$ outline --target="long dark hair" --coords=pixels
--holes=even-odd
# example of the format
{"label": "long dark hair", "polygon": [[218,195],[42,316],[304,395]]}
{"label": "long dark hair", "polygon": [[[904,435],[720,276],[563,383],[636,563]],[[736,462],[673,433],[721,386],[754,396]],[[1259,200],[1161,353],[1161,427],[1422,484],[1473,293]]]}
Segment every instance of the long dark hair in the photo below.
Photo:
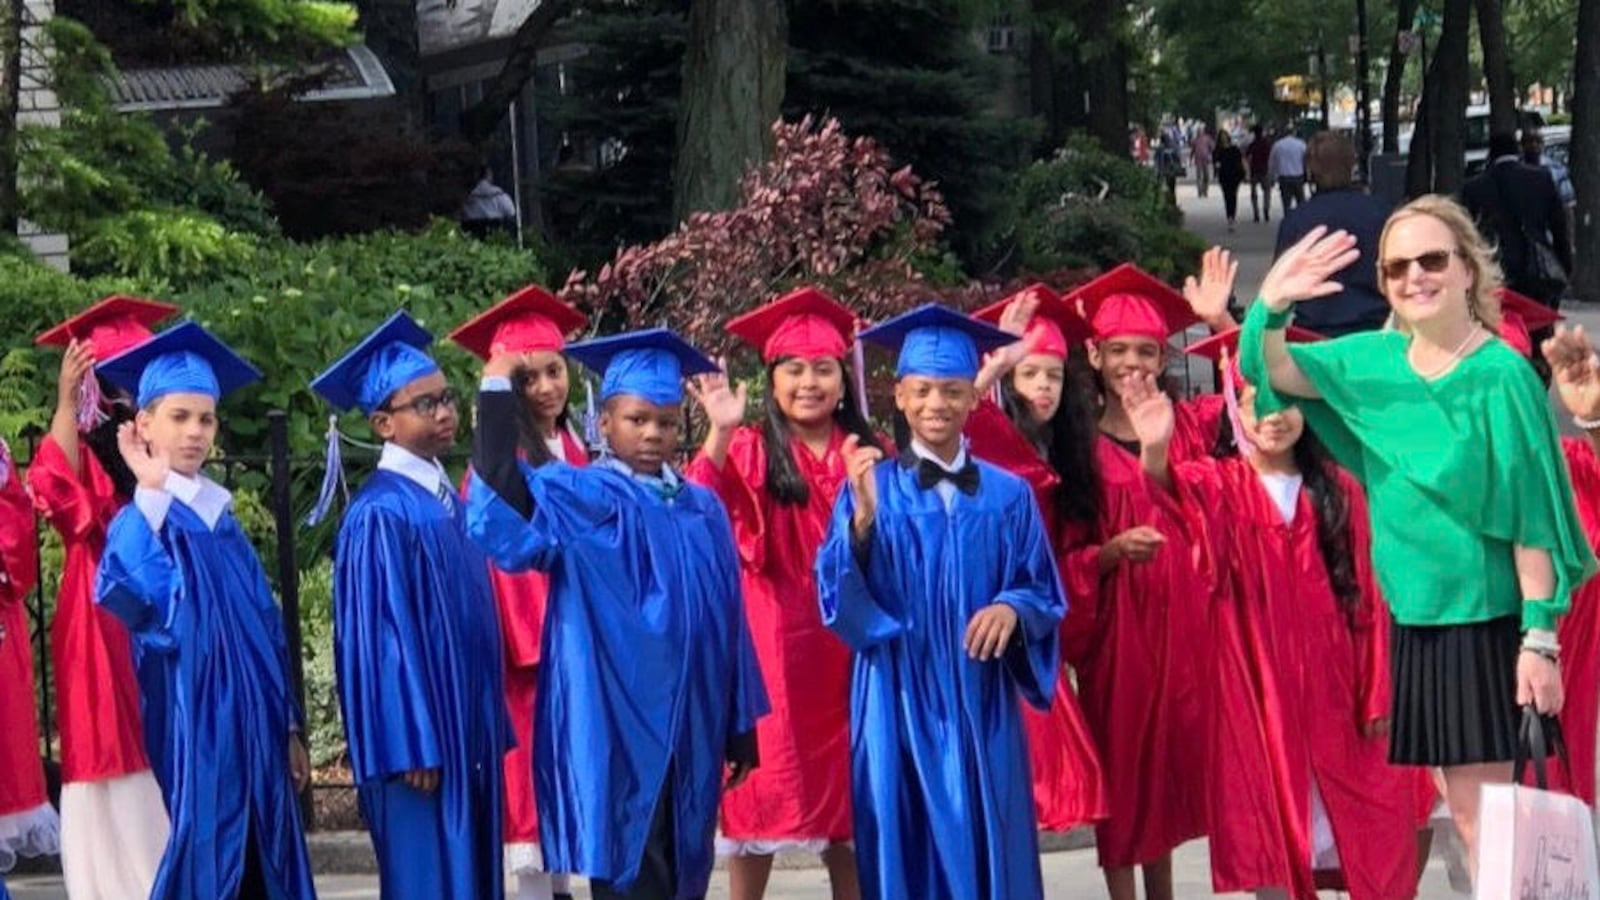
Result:
{"label": "long dark hair", "polygon": [[[81,442],[89,448],[111,480],[118,497],[125,500],[131,498],[137,485],[137,480],[121,454],[118,441],[118,430],[122,424],[136,418],[131,400],[127,402],[102,402],[102,408],[107,411],[108,418],[81,437]],[[125,397],[126,393],[95,373],[99,383],[102,397],[107,399]]]}
{"label": "long dark hair", "polygon": [[1011,373],[1001,379],[1002,408],[1015,426],[1032,444],[1042,449],[1047,459],[1060,478],[1054,497],[1056,512],[1066,520],[1092,524],[1097,520],[1099,501],[1099,477],[1096,453],[1098,430],[1096,411],[1084,378],[1075,372],[1073,364],[1069,362],[1063,376],[1061,400],[1056,413],[1046,423],[1035,423],[1025,403],[1015,390]]}
{"label": "long dark hair", "polygon": [[[1360,603],[1360,587],[1356,572],[1356,562],[1349,537],[1350,517],[1350,501],[1337,476],[1337,468],[1329,452],[1310,429],[1306,427],[1293,447],[1292,457],[1300,472],[1316,518],[1318,548],[1322,557],[1337,604],[1353,628],[1355,624]],[[1230,418],[1224,415],[1211,456],[1222,459],[1238,455]]]}
{"label": "long dark hair", "polygon": [[[516,406],[516,417],[519,437],[518,442],[526,460],[531,466],[538,467],[555,460],[546,442],[546,436],[533,410],[532,405],[526,398],[525,392],[531,379],[531,372],[527,367],[519,366],[513,371],[511,379],[513,392],[519,401]],[[565,403],[556,418],[556,428],[558,435],[568,429],[570,417]]]}
{"label": "long dark hair", "polygon": [[[766,490],[774,501],[782,505],[805,505],[810,499],[809,486],[800,473],[791,448],[791,429],[771,387],[775,370],[794,357],[780,357],[769,364],[767,371],[769,389],[766,394],[762,427],[766,459]],[[864,445],[878,446],[878,439],[871,426],[858,410],[850,395],[851,371],[843,359],[839,363],[844,389],[840,404],[833,413],[834,426],[857,436]]]}

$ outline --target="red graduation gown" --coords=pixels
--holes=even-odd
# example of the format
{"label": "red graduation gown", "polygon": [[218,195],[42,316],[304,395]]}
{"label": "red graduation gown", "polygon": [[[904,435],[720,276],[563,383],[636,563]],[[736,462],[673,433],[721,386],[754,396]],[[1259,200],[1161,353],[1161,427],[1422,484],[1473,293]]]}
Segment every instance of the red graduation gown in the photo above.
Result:
{"label": "red graduation gown", "polygon": [[1350,501],[1348,536],[1361,596],[1353,620],[1338,606],[1318,544],[1316,517],[1309,495],[1301,490],[1293,523],[1287,525],[1249,462],[1238,458],[1194,461],[1177,466],[1175,480],[1195,534],[1208,542],[1216,591],[1212,619],[1212,696],[1211,858],[1214,890],[1222,894],[1278,886],[1300,900],[1317,900],[1312,868],[1312,786],[1314,778],[1330,822],[1351,900],[1396,900],[1414,895],[1416,876],[1416,799],[1423,770],[1388,765],[1386,737],[1363,738],[1361,728],[1389,715],[1388,614],[1370,569],[1370,533],[1364,496],[1352,477],[1341,471],[1337,476]]}
{"label": "red graduation gown", "polygon": [[[533,719],[549,576],[534,570],[521,573],[507,573],[490,564],[490,579],[496,602],[504,646],[504,685],[515,746],[502,758],[505,789],[504,820],[504,842],[508,844],[539,844],[539,831],[533,784]],[[574,437],[565,428],[561,432],[565,463],[578,466],[588,465],[588,454]]]}
{"label": "red graduation gown", "polygon": [[44,770],[40,763],[40,738],[36,711],[29,621],[26,600],[37,581],[38,552],[31,503],[12,462],[5,460],[7,482],[0,490],[0,627],[5,633],[0,639],[0,816],[32,811],[47,802]]}
{"label": "red graduation gown", "polygon": [[[1597,796],[1594,775],[1597,719],[1600,715],[1600,578],[1591,578],[1571,594],[1570,607],[1558,624],[1558,640],[1561,646],[1561,670],[1565,698],[1560,720],[1572,768],[1568,773],[1558,762],[1554,763],[1553,786],[1568,792],[1593,805]],[[1575,500],[1586,538],[1592,548],[1600,549],[1600,461],[1585,440],[1566,438],[1561,442],[1571,476]]]}
{"label": "red graduation gown", "polygon": [[[1101,763],[1070,678],[1058,677],[1050,711],[1042,713],[1025,703],[1022,707],[1029,746],[1035,808],[1040,827],[1053,831],[1063,831],[1106,818],[1108,809]],[[1076,523],[1061,521],[1052,496],[1061,478],[996,404],[984,399],[970,417],[966,429],[971,453],[1024,479],[1032,488],[1054,548],[1060,553],[1083,542],[1088,529]],[[1077,599],[1072,585],[1064,579],[1069,611]]]}
{"label": "red graduation gown", "polygon": [[[1203,835],[1207,825],[1207,649],[1194,638],[1207,630],[1207,583],[1200,573],[1206,563],[1200,548],[1191,543],[1178,501],[1145,474],[1137,457],[1103,434],[1095,438],[1100,481],[1100,520],[1084,540],[1057,556],[1070,600],[1063,626],[1063,654],[1079,675],[1079,696],[1104,769],[1110,817],[1096,827],[1100,865],[1109,868],[1143,864],[1163,857],[1180,844]],[[1102,542],[1141,524],[1159,529],[1168,542],[1147,562],[1123,562],[1102,577],[1097,557]],[[1204,455],[1215,437],[1214,403],[1202,407],[1178,403],[1171,457],[1176,461]]]}
{"label": "red graduation gown", "polygon": [[849,712],[851,654],[848,648],[821,621],[813,565],[847,472],[839,452],[846,434],[836,428],[827,453],[819,460],[800,442],[790,444],[797,466],[810,491],[805,506],[776,504],[765,489],[766,455],[762,431],[748,426],[735,430],[723,469],[717,469],[702,453],[687,467],[686,477],[713,490],[728,511],[741,563],[741,579],[746,617],[771,705],[771,712],[756,724],[760,763],[743,785],[723,795],[721,829],[732,840],[848,841],[851,836]]}
{"label": "red graduation gown", "polygon": [[42,442],[27,475],[38,513],[61,535],[65,551],[62,578],[51,628],[51,655],[55,679],[57,720],[61,738],[62,777],[65,782],[93,782],[149,770],[142,727],[139,687],[134,670],[131,639],[124,625],[109,611],[94,604],[94,582],[109,523],[123,504],[110,478],[86,443],[79,446],[80,475],[75,475],[61,447],[48,435]]}

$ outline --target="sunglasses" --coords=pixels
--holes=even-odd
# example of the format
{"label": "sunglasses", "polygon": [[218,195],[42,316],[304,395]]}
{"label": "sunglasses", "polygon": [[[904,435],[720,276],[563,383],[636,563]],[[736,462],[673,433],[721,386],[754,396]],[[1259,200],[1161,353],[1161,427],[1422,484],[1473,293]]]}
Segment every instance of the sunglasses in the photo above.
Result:
{"label": "sunglasses", "polygon": [[1418,264],[1424,272],[1434,274],[1440,273],[1446,269],[1452,256],[1457,252],[1453,250],[1436,250],[1408,258],[1392,258],[1381,261],[1379,267],[1384,277],[1389,280],[1398,280],[1403,278],[1409,273],[1412,263]]}
{"label": "sunglasses", "polygon": [[460,398],[454,388],[447,388],[439,393],[419,396],[404,404],[380,407],[380,411],[392,414],[410,409],[422,418],[431,418],[443,407],[455,408]]}

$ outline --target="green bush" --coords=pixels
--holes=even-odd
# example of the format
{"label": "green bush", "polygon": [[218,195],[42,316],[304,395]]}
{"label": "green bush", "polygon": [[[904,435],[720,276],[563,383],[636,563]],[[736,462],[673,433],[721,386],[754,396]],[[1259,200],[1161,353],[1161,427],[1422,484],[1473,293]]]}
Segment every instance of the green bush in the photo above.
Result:
{"label": "green bush", "polygon": [[1168,199],[1154,172],[1129,160],[1107,154],[1088,138],[1074,138],[1050,160],[1034,163],[1018,176],[1013,193],[1013,212],[1022,269],[1036,272],[1083,267],[1106,269],[1128,260],[1171,282],[1196,271],[1204,242],[1182,229],[1182,215]]}

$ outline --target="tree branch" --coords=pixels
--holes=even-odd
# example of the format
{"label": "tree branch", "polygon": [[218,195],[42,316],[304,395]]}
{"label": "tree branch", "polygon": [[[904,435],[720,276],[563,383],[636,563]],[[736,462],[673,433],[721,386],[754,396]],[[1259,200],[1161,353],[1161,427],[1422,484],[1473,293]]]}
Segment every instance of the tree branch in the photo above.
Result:
{"label": "tree branch", "polygon": [[474,144],[481,144],[493,134],[506,114],[509,106],[536,72],[538,47],[552,27],[572,10],[575,0],[540,0],[516,31],[503,66],[478,103],[463,112],[460,119],[463,137]]}

